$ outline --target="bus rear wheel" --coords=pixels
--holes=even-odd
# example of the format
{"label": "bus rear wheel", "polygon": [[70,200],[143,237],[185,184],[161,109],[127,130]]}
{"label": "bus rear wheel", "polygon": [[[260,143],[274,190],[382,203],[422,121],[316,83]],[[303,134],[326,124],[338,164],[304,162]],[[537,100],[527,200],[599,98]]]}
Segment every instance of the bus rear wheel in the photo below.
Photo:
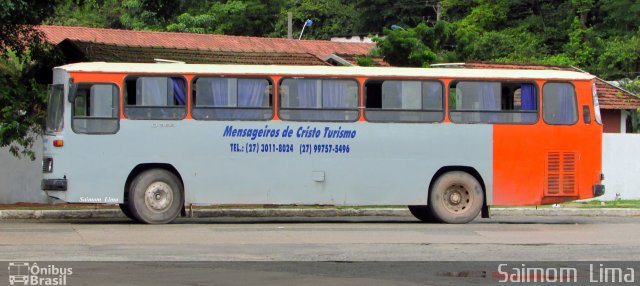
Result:
{"label": "bus rear wheel", "polygon": [[484,198],[482,187],[476,178],[470,174],[462,171],[450,171],[440,176],[433,185],[429,195],[429,203],[431,211],[434,217],[441,221],[446,223],[461,224],[470,222],[478,216],[483,206]]}
{"label": "bus rear wheel", "polygon": [[183,187],[179,179],[172,173],[163,169],[151,169],[141,173],[132,181],[129,191],[129,201],[130,211],[137,220],[144,223],[153,224],[162,224],[171,222],[179,215],[183,205],[184,199],[182,195],[183,191]]}

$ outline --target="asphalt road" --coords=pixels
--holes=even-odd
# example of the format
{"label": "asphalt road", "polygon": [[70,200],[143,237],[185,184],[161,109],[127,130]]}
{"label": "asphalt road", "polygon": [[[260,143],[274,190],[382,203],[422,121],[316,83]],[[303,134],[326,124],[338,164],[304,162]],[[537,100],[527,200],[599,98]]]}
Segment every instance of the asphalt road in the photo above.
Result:
{"label": "asphalt road", "polygon": [[[235,218],[181,219],[170,225],[142,225],[119,219],[47,221],[39,220],[0,220],[0,261],[46,261],[76,267],[74,281],[98,285],[126,284],[171,285],[179,284],[198,285],[244,285],[257,282],[274,285],[324,284],[333,285],[459,285],[469,279],[470,284],[491,284],[491,271],[480,271],[483,261],[597,261],[639,261],[640,254],[640,217],[514,217],[510,216],[476,220],[468,225],[425,224],[408,217],[283,218]],[[460,276],[460,262],[433,264],[418,261],[480,261]],[[421,271],[421,269],[441,269],[445,271]],[[457,277],[452,281],[443,278]],[[495,262],[489,268],[495,268]]]}

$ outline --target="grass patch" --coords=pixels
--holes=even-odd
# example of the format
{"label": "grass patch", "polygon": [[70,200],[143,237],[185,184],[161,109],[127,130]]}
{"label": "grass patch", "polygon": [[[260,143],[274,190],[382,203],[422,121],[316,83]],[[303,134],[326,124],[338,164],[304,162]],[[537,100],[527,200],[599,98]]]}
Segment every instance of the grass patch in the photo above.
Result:
{"label": "grass patch", "polygon": [[580,202],[575,202],[567,203],[568,207],[587,208],[640,208],[640,200],[616,200],[608,201],[592,200],[594,201]]}

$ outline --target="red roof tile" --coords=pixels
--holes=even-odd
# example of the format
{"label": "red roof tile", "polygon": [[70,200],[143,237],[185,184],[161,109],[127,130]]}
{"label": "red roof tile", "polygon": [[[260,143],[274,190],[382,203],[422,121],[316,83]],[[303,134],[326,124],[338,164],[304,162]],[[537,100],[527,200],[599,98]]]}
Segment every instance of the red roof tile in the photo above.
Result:
{"label": "red roof tile", "polygon": [[366,55],[376,44],[366,43],[355,43],[335,42],[320,40],[297,40],[281,38],[271,38],[185,33],[139,31],[80,27],[58,26],[48,26],[44,25],[37,27],[45,36],[50,43],[57,44],[67,39],[109,44],[148,47],[158,47],[192,49],[202,49],[228,51],[263,52],[310,53],[322,59],[332,54],[353,54]]}
{"label": "red roof tile", "polygon": [[[640,108],[640,99],[632,94],[622,89],[612,85],[597,77],[595,81],[597,90],[600,107],[602,109],[623,109],[627,110]],[[529,69],[540,70],[544,69],[551,70],[567,70],[574,71],[578,70],[577,68],[566,66],[535,65],[525,64],[506,64],[498,63],[476,62],[469,62],[471,63],[466,63],[461,67],[470,68],[477,68],[516,69]]]}
{"label": "red roof tile", "polygon": [[600,107],[603,109],[620,109],[631,110],[640,108],[640,98],[632,95],[628,92],[624,90],[614,86],[600,79],[596,79],[596,86]]}

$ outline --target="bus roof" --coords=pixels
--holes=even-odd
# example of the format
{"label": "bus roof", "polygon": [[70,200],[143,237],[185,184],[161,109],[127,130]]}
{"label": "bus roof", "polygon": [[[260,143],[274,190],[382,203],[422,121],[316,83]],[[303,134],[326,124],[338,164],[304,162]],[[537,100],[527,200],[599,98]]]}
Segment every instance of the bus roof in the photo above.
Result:
{"label": "bus roof", "polygon": [[592,75],[576,71],[508,69],[475,69],[453,68],[415,68],[393,67],[327,66],[292,66],[270,65],[241,65],[219,64],[194,64],[172,63],[121,63],[88,62],[64,65],[57,68],[70,72],[94,72],[117,73],[144,74],[148,73],[169,74],[233,74],[309,76],[355,76],[378,77],[394,77],[398,76],[407,77],[452,78],[485,79],[534,79],[557,80],[590,80],[596,77]]}

